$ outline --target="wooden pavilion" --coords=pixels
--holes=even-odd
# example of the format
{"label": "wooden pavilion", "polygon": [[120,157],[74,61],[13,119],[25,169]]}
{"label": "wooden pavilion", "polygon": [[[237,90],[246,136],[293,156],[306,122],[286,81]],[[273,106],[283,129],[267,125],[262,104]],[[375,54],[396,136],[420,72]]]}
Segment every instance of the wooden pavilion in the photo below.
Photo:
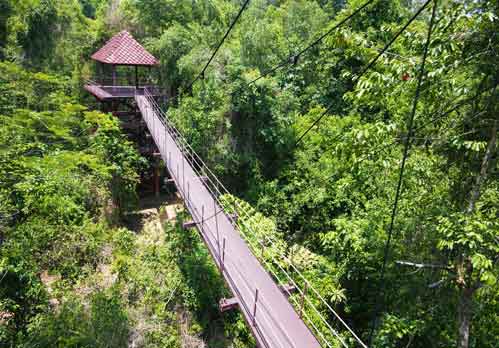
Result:
{"label": "wooden pavilion", "polygon": [[[154,95],[160,96],[160,90],[154,86],[143,83],[139,78],[139,68],[146,68],[149,70],[159,64],[158,60],[134,39],[130,33],[126,31],[121,31],[110,39],[105,45],[90,57],[97,62],[97,75],[93,80],[89,80],[84,87],[87,91],[96,97],[99,101],[104,102],[128,98],[133,98],[136,93],[141,94],[144,87],[148,87],[149,91]],[[130,80],[130,73],[119,77],[117,68],[121,66],[128,67],[133,67],[135,71],[135,78]],[[106,75],[105,70],[111,70],[111,76]],[[108,111],[117,111],[112,108]]]}
{"label": "wooden pavilion", "polygon": [[[160,62],[133,38],[129,32],[122,31],[115,35],[101,48],[90,57],[97,62],[97,72],[96,77],[86,82],[84,89],[94,96],[100,103],[101,111],[110,112],[119,117],[121,126],[128,136],[136,142],[139,152],[150,159],[152,171],[144,173],[141,182],[145,185],[152,181],[152,189],[158,196],[160,191],[160,180],[161,172],[157,147],[153,142],[136,104],[136,96],[144,95],[145,88],[155,99],[164,98],[165,94],[156,86],[149,83],[145,77],[150,75],[151,68],[158,66]],[[138,69],[147,69],[146,74]]]}

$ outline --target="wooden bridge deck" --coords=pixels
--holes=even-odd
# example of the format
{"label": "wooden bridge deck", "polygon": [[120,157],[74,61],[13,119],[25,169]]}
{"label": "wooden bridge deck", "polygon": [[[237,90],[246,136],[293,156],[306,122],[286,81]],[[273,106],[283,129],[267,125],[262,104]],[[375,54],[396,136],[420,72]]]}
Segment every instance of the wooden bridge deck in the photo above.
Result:
{"label": "wooden bridge deck", "polygon": [[[115,99],[129,98],[133,98],[137,93],[142,95],[144,90],[146,87],[141,85],[138,89],[134,86],[112,86],[102,85],[94,83],[88,83],[84,85],[84,89],[96,97],[99,101],[105,101]],[[149,86],[147,88],[150,93],[155,96],[159,96],[164,95],[164,91],[163,91],[158,88]]]}
{"label": "wooden bridge deck", "polygon": [[168,169],[194,220],[198,229],[214,260],[237,301],[238,305],[255,337],[259,347],[284,348],[316,348],[321,346],[317,340],[288,301],[282,291],[258,261],[229,218],[223,211],[212,194],[186,158],[177,140],[177,136],[171,132],[147,97],[139,93],[135,98],[142,115]]}

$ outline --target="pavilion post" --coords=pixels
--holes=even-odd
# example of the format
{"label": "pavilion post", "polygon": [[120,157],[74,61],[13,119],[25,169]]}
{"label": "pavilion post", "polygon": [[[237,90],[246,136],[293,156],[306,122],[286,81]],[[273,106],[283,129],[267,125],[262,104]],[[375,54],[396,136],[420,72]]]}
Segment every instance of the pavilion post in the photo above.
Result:
{"label": "pavilion post", "polygon": [[113,92],[115,89],[115,85],[116,87],[117,80],[116,65],[113,64],[112,67],[112,78]]}
{"label": "pavilion post", "polygon": [[139,66],[135,65],[135,85],[137,90],[139,87],[138,72],[138,67]]}

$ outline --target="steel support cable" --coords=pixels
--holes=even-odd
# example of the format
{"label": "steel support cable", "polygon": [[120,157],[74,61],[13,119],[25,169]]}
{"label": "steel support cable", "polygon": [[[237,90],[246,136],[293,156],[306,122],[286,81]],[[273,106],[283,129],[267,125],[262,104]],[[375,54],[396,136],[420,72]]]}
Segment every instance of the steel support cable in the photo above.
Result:
{"label": "steel support cable", "polygon": [[[300,276],[314,292],[319,296],[321,300],[345,327],[358,341],[363,347],[367,347],[365,345],[358,337],[353,331],[329,305],[321,295],[318,292],[310,283],[292,263],[286,256],[285,254],[281,253],[281,256],[284,257]],[[229,192],[218,179],[204,163],[194,151],[193,152],[199,159],[202,163],[203,167],[209,172],[218,183],[215,187],[221,187],[225,192],[218,191],[219,195],[226,194],[230,194]],[[242,212],[246,218],[250,219],[251,217],[248,212],[240,207],[240,205],[235,202],[231,205],[234,205],[236,209],[235,212],[237,213]],[[314,309],[329,328],[335,333],[334,329],[332,329],[325,319],[318,311],[314,305]],[[170,125],[179,135],[181,140],[186,142],[186,145],[191,149],[190,145],[185,140],[181,134],[174,126]],[[164,123],[170,123],[166,115],[161,109],[157,110],[165,117],[162,121]],[[282,268],[273,257],[273,261],[285,272],[288,277],[295,285],[299,289],[296,283]],[[251,238],[247,236],[243,229],[241,231],[243,234],[250,243]],[[243,223],[248,230],[253,230],[252,227],[247,225],[243,219]],[[265,235],[268,241],[270,241],[271,245],[275,242]],[[231,219],[236,227],[238,222],[235,222],[233,218],[229,217],[230,221]],[[223,202],[221,202],[215,197],[216,199],[221,205],[223,208]],[[151,102],[155,103],[152,97]],[[156,103],[155,107],[159,108]],[[341,340],[341,338],[337,336],[337,338]],[[310,301],[309,299],[306,300]]]}
{"label": "steel support cable", "polygon": [[[290,266],[294,269],[303,280],[306,283],[307,287],[311,289],[334,315],[361,345],[365,348],[367,347],[360,339],[355,333],[334,310],[326,301],[320,294],[312,285],[309,281],[296,267],[283,252],[279,254],[283,259],[287,261]],[[304,294],[297,284],[293,279],[282,267],[275,258],[271,255],[272,259],[275,263],[294,285],[300,293]],[[329,324],[318,310],[308,298],[306,298],[308,302],[312,305],[314,309],[324,322],[335,335],[341,340],[335,331]],[[275,243],[269,236],[265,235],[263,236],[269,241],[271,246]],[[253,231],[252,227],[247,225],[244,219],[242,222],[248,230]],[[241,231],[251,245],[251,238],[247,236],[243,229]],[[249,220],[251,218],[246,211],[243,211],[246,215]]]}
{"label": "steel support cable", "polygon": [[188,90],[193,86],[195,82],[201,78],[204,78],[204,75],[206,70],[223,44],[226,39],[232,30],[239,19],[242,13],[250,2],[250,0],[246,0],[242,6],[223,37],[215,49],[208,61],[205,65],[202,70],[190,84],[188,85],[187,90]]}
{"label": "steel support cable", "polygon": [[294,55],[290,55],[275,66],[271,68],[253,80],[244,85],[248,86],[259,80],[264,77],[274,72],[284,66],[292,63],[294,64],[302,55],[320,43],[323,39],[331,34],[342,26],[352,18],[354,17],[365,8],[372,3],[378,0],[369,0],[355,10],[350,14],[319,37],[310,44],[304,48]]}
{"label": "steel support cable", "polygon": [[385,286],[384,282],[386,267],[389,256],[390,245],[393,235],[393,230],[397,212],[398,204],[402,189],[402,185],[405,167],[411,143],[411,139],[413,132],[413,128],[416,111],[419,100],[421,87],[425,73],[425,66],[429,48],[434,23],[435,19],[438,0],[434,0],[427,36],[424,48],[422,62],[420,68],[417,85],[413,102],[412,110],[408,122],[408,134],[405,140],[402,161],[400,167],[400,171],[396,189],[395,197],[390,218],[390,223],[388,231],[388,237],[385,245],[382,265],[380,273],[380,279],[379,283],[381,287],[381,300],[377,302],[370,334],[369,337],[370,344],[376,327],[376,322],[381,308],[381,302],[384,302],[385,293]]}
{"label": "steel support cable", "polygon": [[[229,94],[234,94],[235,92],[243,87],[247,87],[256,82],[262,78],[268,75],[273,73],[283,67],[290,64],[295,64],[300,57],[309,50],[316,46],[326,37],[342,26],[366,7],[372,3],[378,0],[368,0],[362,5],[345,18],[335,25],[330,29],[304,48],[295,54],[288,55],[288,57],[284,59],[276,65],[262,73],[256,78],[246,83],[242,86],[235,88],[237,89]],[[191,83],[187,89],[189,89],[195,81],[203,74],[199,74],[197,78]],[[180,95],[174,97],[169,99],[169,103],[170,102],[178,98]]]}
{"label": "steel support cable", "polygon": [[[354,88],[359,80],[366,72],[372,68],[377,61],[388,49],[394,42],[407,28],[419,15],[429,4],[433,0],[427,0],[416,12],[409,20],[392,38],[377,55],[375,58],[370,61],[364,69],[358,74],[353,78],[353,84],[351,88]],[[332,109],[334,105],[332,102],[326,109],[299,137],[295,144],[296,147],[303,139]]]}
{"label": "steel support cable", "polygon": [[[470,102],[476,99],[481,95],[477,94],[476,96],[466,98],[459,102],[455,105],[443,112],[434,117],[430,120],[419,126],[415,128],[414,133],[424,128],[429,125],[434,123],[453,112],[466,105]],[[356,163],[360,163],[368,157],[382,151],[387,148],[396,144],[399,139],[395,139],[388,144],[381,144],[377,146],[371,151],[368,153],[363,155]],[[319,161],[329,150],[333,148],[337,144],[333,144],[330,146],[320,154],[316,161]],[[346,133],[343,133],[336,136],[332,141],[333,143],[346,137]],[[319,182],[322,183],[330,179],[327,177],[319,180]],[[484,93],[491,90],[495,87],[493,86],[483,91]],[[474,115],[473,114],[472,119],[478,116],[482,113],[478,113]]]}
{"label": "steel support cable", "polygon": [[[280,255],[291,267],[299,276],[304,282],[307,286],[307,288],[312,290],[320,300],[328,309],[340,322],[352,335],[358,342],[362,347],[367,348],[367,347],[363,342],[348,325],[339,315],[327,302],[313,286],[307,278],[303,274],[294,264],[285,253],[280,253]],[[288,277],[292,281],[294,286],[302,293],[300,289],[294,280],[287,273],[273,257],[274,261]],[[267,234],[263,236],[270,242],[271,246],[275,245],[276,241],[271,239]],[[325,325],[329,325],[327,321]],[[314,310],[318,311],[315,307]],[[326,320],[322,318],[324,321]],[[333,330],[332,328],[329,329]]]}
{"label": "steel support cable", "polygon": [[[305,295],[296,282],[289,274],[279,263],[272,254],[270,256],[275,265],[277,265],[291,283],[298,291],[311,305],[319,317],[323,322],[332,332],[335,337],[341,342],[344,347],[348,347],[341,336],[339,335],[337,331],[333,329],[324,317],[316,307]],[[243,235],[252,248],[257,252],[258,249],[244,231],[241,231]],[[269,271],[275,276],[279,283],[285,284],[280,280],[278,275],[272,270],[272,267],[269,267]],[[325,339],[323,335],[315,326],[311,320],[310,322],[322,337],[329,346],[331,346],[329,342]],[[272,264],[266,259],[262,256],[262,261],[266,264],[272,266]],[[254,230],[250,227],[246,226],[250,230]],[[247,223],[243,222],[244,226]],[[281,256],[286,256],[281,253]],[[254,254],[257,259],[259,258]],[[290,296],[291,294],[287,291]]]}

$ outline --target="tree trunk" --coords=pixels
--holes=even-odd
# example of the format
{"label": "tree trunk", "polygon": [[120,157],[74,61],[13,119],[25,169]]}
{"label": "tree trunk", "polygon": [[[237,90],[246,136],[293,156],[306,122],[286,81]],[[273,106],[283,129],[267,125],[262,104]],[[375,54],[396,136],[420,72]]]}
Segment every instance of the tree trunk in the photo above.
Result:
{"label": "tree trunk", "polygon": [[491,137],[488,144],[486,152],[482,161],[480,173],[477,175],[475,183],[472,190],[470,199],[468,207],[466,213],[471,214],[475,208],[475,204],[479,197],[480,193],[481,186],[483,182],[486,178],[489,165],[489,163],[496,149],[497,125],[497,120],[494,120],[491,132]]}
{"label": "tree trunk", "polygon": [[[475,284],[473,284],[472,276],[473,268],[469,259],[463,255],[459,266],[458,273],[461,283],[461,288],[458,311],[458,335],[459,333],[457,348],[469,348],[469,336],[471,323],[473,295],[476,289]],[[472,214],[475,209],[475,206],[480,196],[481,187],[486,178],[490,162],[496,150],[497,134],[497,127],[498,121],[494,120],[491,131],[491,136],[485,153],[481,165],[480,171],[477,175],[473,186],[471,192],[469,203],[466,209],[466,214]]]}
{"label": "tree trunk", "polygon": [[471,323],[472,311],[472,301],[474,291],[471,287],[466,287],[461,290],[460,299],[458,310],[459,330],[458,348],[469,348],[469,336]]}

